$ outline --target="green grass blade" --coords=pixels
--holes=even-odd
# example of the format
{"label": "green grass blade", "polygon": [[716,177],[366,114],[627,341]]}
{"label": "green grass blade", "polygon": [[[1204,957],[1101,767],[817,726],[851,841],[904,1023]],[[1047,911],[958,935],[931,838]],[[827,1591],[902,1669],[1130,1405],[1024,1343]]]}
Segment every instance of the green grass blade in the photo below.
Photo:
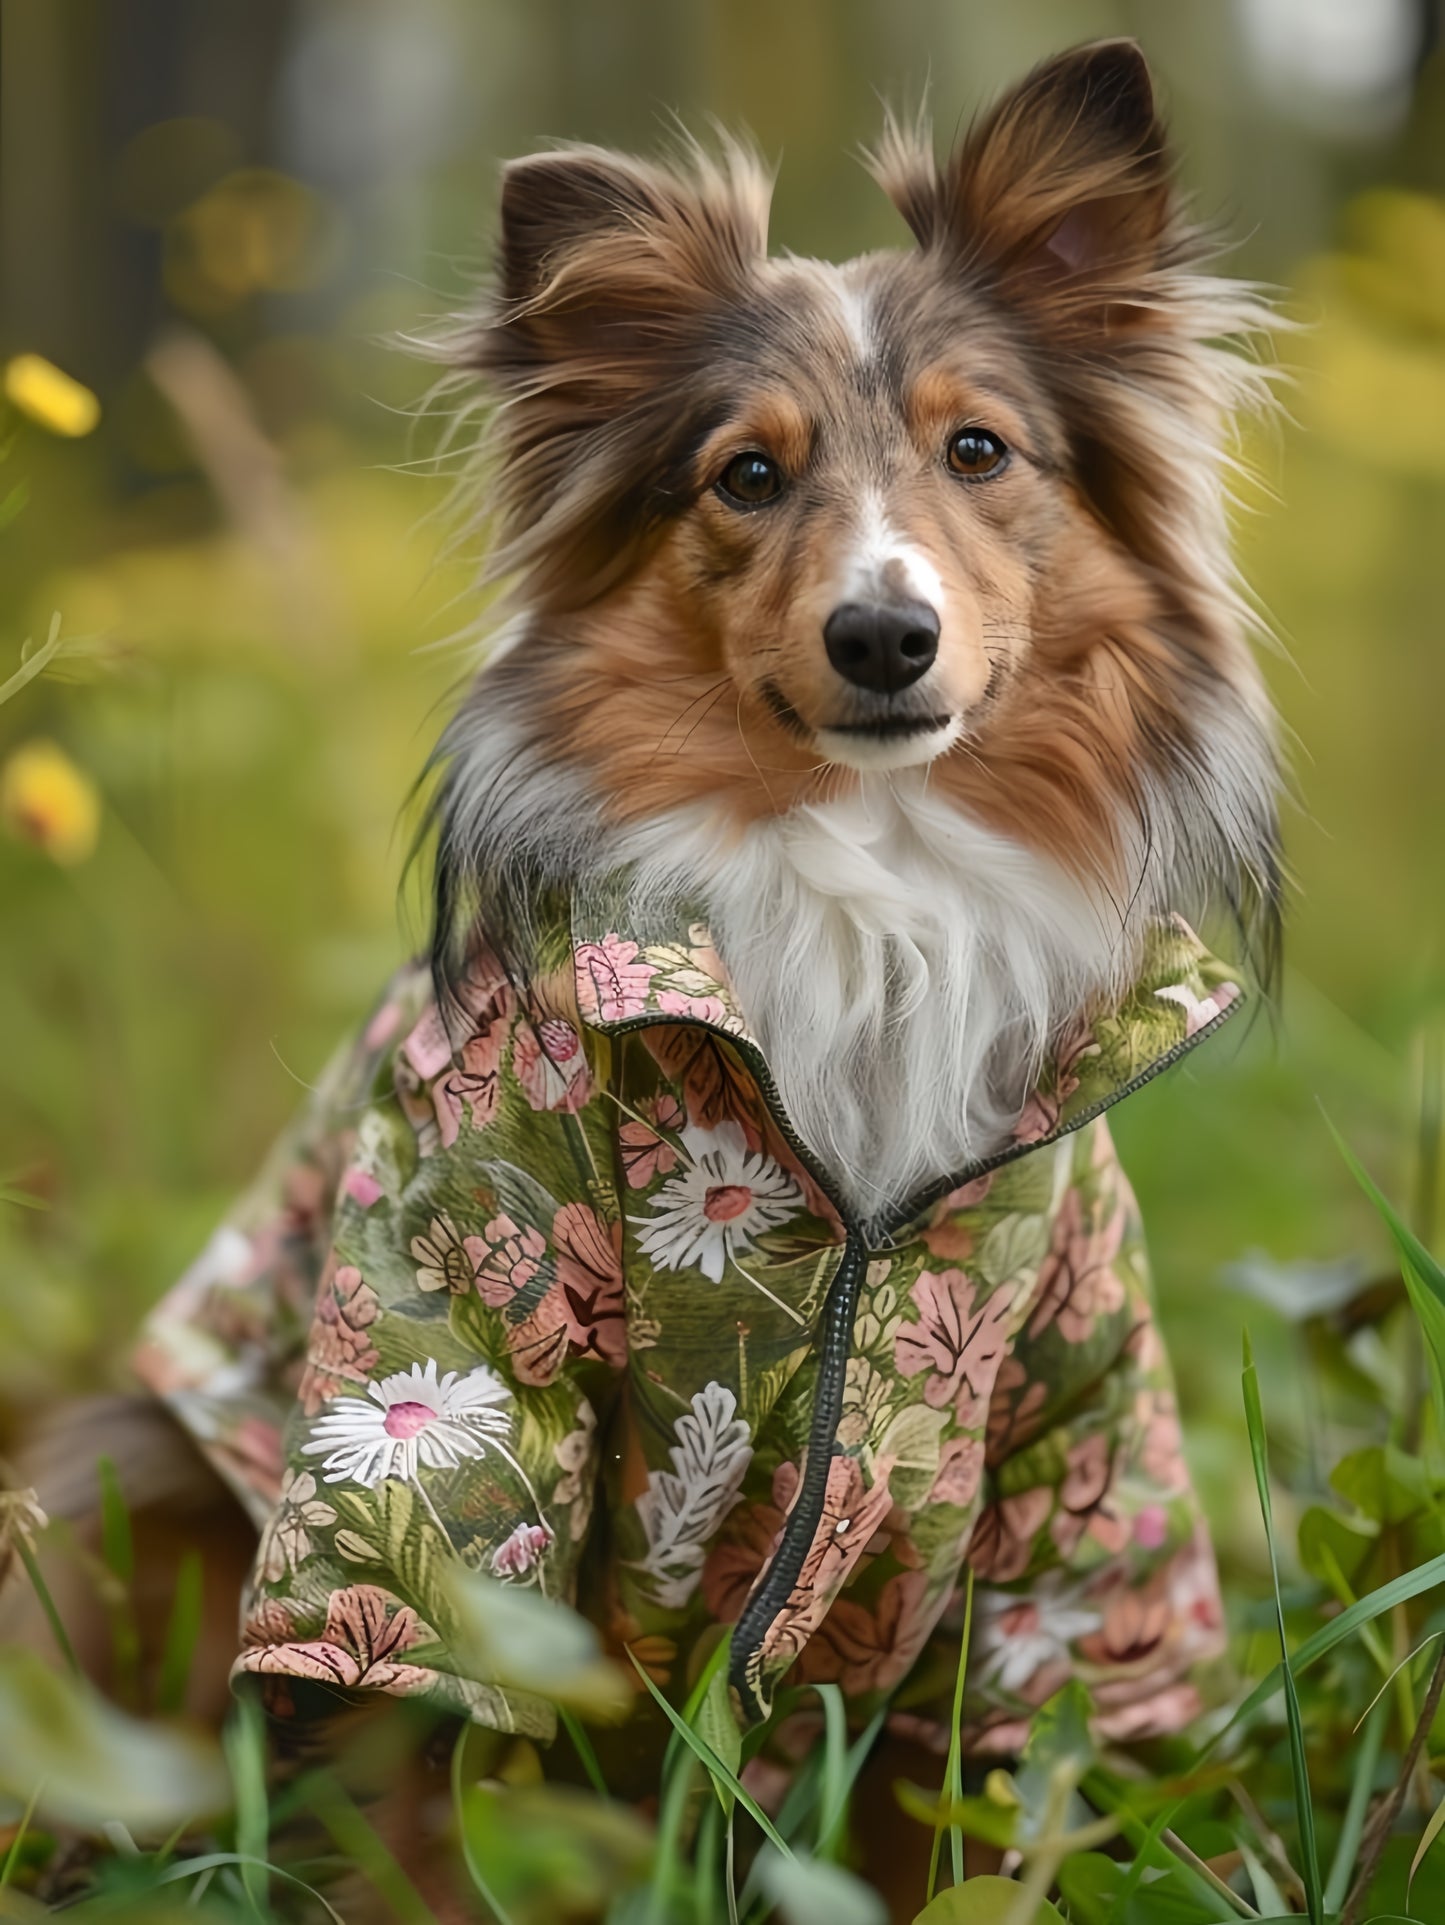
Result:
{"label": "green grass blade", "polygon": [[1326,1113],[1325,1122],[1345,1162],[1386,1227],[1395,1246],[1407,1292],[1425,1338],[1433,1394],[1440,1435],[1445,1438],[1445,1270],[1384,1196]]}
{"label": "green grass blade", "polygon": [[202,1626],[203,1590],[203,1567],[200,1551],[193,1549],[186,1552],[178,1568],[171,1610],[164,1641],[156,1689],[156,1706],[161,1715],[174,1714],[182,1710],[195,1651]]}
{"label": "green grass blade", "polygon": [[715,1751],[700,1737],[674,1708],[629,1648],[628,1654],[640,1678],[683,1742],[714,1780],[724,1785],[784,1857],[792,1858],[794,1854],[771,1820]]}
{"label": "green grass blade", "polygon": [[846,1776],[848,1755],[846,1709],[839,1686],[825,1683],[814,1687],[823,1705],[825,1726],[820,1796],[820,1815],[818,1835],[818,1855],[826,1858],[841,1840],[843,1822],[846,1815],[849,1785]]}
{"label": "green grass blade", "polygon": [[[1288,1669],[1296,1678],[1369,1622],[1409,1600],[1445,1584],[1445,1553],[1380,1587],[1341,1612],[1302,1643],[1289,1660]],[[1208,1756],[1229,1732],[1269,1701],[1284,1685],[1285,1665],[1277,1665],[1252,1691],[1198,1755],[1199,1761]]]}
{"label": "green grass blade", "polygon": [[1441,1796],[1425,1828],[1412,1860],[1407,1880],[1407,1903],[1410,1896],[1413,1880],[1424,1858],[1445,1824],[1445,1795]]}
{"label": "green grass blade", "polygon": [[389,1914],[402,1925],[437,1925],[437,1918],[361,1810],[333,1779],[318,1785],[312,1807],[342,1854],[354,1864],[388,1906]]}
{"label": "green grass blade", "polygon": [[18,1863],[21,1850],[34,1814],[35,1808],[43,1789],[43,1781],[36,1785],[30,1796],[15,1834],[8,1847],[3,1865],[0,1869],[0,1891],[4,1890],[9,1884],[15,1868]]}
{"label": "green grass blade", "polygon": [[1312,1801],[1305,1750],[1302,1717],[1294,1674],[1291,1668],[1280,1586],[1269,1483],[1265,1426],[1257,1374],[1247,1329],[1244,1334],[1242,1382],[1250,1449],[1270,1558],[1279,1641],[1284,1668],[1284,1684],[1293,1786],[1308,1911],[1312,1925],[1323,1925],[1324,1911]]}
{"label": "green grass blade", "polygon": [[102,1552],[105,1564],[122,1585],[129,1586],[134,1576],[134,1551],[130,1515],[114,1461],[106,1454],[97,1459],[102,1531]]}
{"label": "green grass blade", "polygon": [[611,1795],[589,1736],[575,1714],[563,1707],[558,1707],[559,1718],[570,1739],[592,1787],[601,1798],[610,1799]]}
{"label": "green grass blade", "polygon": [[223,1746],[233,1785],[237,1858],[246,1897],[257,1917],[265,1918],[268,1899],[266,1860],[269,1831],[266,1750],[263,1715],[258,1696],[250,1691],[237,1699],[223,1735]]}
{"label": "green grass blade", "polygon": [[451,1765],[451,1785],[453,1806],[465,1864],[474,1887],[490,1911],[496,1925],[515,1925],[511,1916],[492,1893],[474,1851],[466,1821],[463,1777],[465,1744],[471,1727],[464,1726],[453,1749]]}
{"label": "green grass blade", "polygon": [[263,1860],[253,1860],[240,1853],[220,1852],[179,1861],[156,1875],[156,1885],[171,1884],[229,1867],[258,1870],[268,1876],[274,1876],[304,1892],[320,1906],[334,1925],[347,1925],[345,1921],[320,1891],[296,1875]]}
{"label": "green grass blade", "polygon": [[15,1544],[30,1583],[35,1592],[57,1644],[72,1675],[80,1677],[81,1667],[32,1548],[23,1532],[16,1535]]}
{"label": "green grass blade", "polygon": [[1336,1912],[1344,1901],[1354,1869],[1390,1708],[1382,1694],[1367,1715],[1355,1760],[1350,1793],[1335,1852],[1326,1881],[1324,1903],[1327,1915]]}

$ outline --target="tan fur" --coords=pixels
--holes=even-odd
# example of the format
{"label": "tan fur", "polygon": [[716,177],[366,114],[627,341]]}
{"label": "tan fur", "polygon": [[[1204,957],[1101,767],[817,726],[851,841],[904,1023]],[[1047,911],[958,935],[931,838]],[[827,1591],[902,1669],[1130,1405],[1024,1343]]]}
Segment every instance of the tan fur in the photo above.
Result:
{"label": "tan fur", "polygon": [[[926,132],[889,123],[871,165],[920,242],[914,253],[870,255],[843,267],[765,255],[766,179],[741,148],[665,166],[583,149],[515,164],[504,179],[500,299],[464,339],[463,354],[498,390],[503,541],[497,560],[527,617],[528,707],[558,758],[583,770],[609,819],[626,823],[709,798],[743,824],[853,783],[816,738],[871,720],[872,705],[831,668],[821,639],[871,515],[938,580],[939,657],[914,701],[919,726],[934,714],[960,728],[931,778],[980,820],[1111,886],[1124,886],[1129,826],[1146,780],[1199,755],[1195,732],[1213,695],[1267,739],[1269,711],[1244,637],[1249,621],[1229,564],[1224,489],[1229,411],[1261,396],[1259,371],[1214,338],[1257,328],[1264,312],[1244,290],[1197,274],[1209,241],[1184,215],[1141,55],[1127,42],[1068,53],[1027,78],[938,163]],[[713,486],[735,455],[769,455],[788,482],[780,500],[742,514]],[[967,426],[1001,435],[1011,461],[995,480],[963,482],[944,463],[950,437]],[[882,588],[911,592],[891,561]]]}

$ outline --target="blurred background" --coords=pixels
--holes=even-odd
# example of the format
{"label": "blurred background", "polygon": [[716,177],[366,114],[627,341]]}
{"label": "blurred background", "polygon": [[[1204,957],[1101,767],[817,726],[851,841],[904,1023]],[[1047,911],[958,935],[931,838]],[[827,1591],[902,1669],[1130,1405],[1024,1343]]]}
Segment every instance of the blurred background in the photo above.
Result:
{"label": "blurred background", "polygon": [[[748,126],[779,165],[775,244],[835,256],[901,240],[899,224],[852,156],[879,124],[878,94],[909,103],[928,85],[942,135],[1037,58],[1095,34],[1135,33],[1154,61],[1197,203],[1238,237],[1233,270],[1271,282],[1300,330],[1283,341],[1290,418],[1247,445],[1259,471],[1240,513],[1241,555],[1281,643],[1267,669],[1291,735],[1297,797],[1287,821],[1294,890],[1281,1009],[1125,1105],[1117,1130],[1145,1206],[1193,1459],[1228,1559],[1247,1569],[1258,1556],[1237,1382],[1241,1324],[1254,1331],[1284,1476],[1309,1453],[1312,1416],[1300,1320],[1369,1281],[1383,1249],[1328,1137],[1321,1102],[1395,1196],[1428,1221],[1439,1156],[1420,1094],[1445,995],[1440,939],[1445,877],[1445,6],[1404,0],[606,0],[5,0],[0,24],[0,1195],[0,1443],[25,1409],[122,1374],[128,1333],[189,1256],[425,919],[400,902],[405,802],[465,662],[480,528],[456,532],[420,405],[430,371],[392,342],[457,302],[483,260],[499,160],[555,136],[648,147],[671,116]],[[1346,1389],[1361,1405],[1407,1361],[1370,1326]]]}

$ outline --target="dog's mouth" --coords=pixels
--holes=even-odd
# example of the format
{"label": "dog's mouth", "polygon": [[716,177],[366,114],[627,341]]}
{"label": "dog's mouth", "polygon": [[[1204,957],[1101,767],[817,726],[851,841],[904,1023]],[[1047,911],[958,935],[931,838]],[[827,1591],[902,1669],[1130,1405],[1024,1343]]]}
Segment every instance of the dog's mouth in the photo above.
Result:
{"label": "dog's mouth", "polygon": [[844,736],[863,740],[890,741],[947,730],[955,719],[947,714],[914,716],[880,717],[863,721],[835,722],[824,725],[816,732],[832,736]]}

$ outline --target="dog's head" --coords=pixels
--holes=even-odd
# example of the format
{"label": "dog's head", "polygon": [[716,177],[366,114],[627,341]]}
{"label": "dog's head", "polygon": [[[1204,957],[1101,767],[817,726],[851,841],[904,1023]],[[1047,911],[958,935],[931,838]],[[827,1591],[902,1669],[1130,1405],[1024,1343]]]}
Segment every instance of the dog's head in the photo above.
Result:
{"label": "dog's head", "polygon": [[1206,244],[1182,212],[1145,62],[1132,42],[1075,49],[1035,71],[938,163],[924,130],[889,125],[869,165],[913,232],[914,246],[837,265],[767,253],[768,178],[735,144],[661,165],[578,147],[516,161],[504,172],[496,291],[461,337],[460,358],[497,396],[497,573],[511,577],[526,630],[505,674],[530,678],[557,755],[588,771],[604,811],[623,821],[708,797],[743,818],[782,809],[860,771],[935,763],[934,781],[985,822],[1123,887],[1163,834],[1173,860],[1231,891],[1274,887],[1269,719],[1228,562],[1223,485],[1230,408],[1260,394],[1256,365],[1215,345],[1263,320],[1248,292],[1196,272]]}

